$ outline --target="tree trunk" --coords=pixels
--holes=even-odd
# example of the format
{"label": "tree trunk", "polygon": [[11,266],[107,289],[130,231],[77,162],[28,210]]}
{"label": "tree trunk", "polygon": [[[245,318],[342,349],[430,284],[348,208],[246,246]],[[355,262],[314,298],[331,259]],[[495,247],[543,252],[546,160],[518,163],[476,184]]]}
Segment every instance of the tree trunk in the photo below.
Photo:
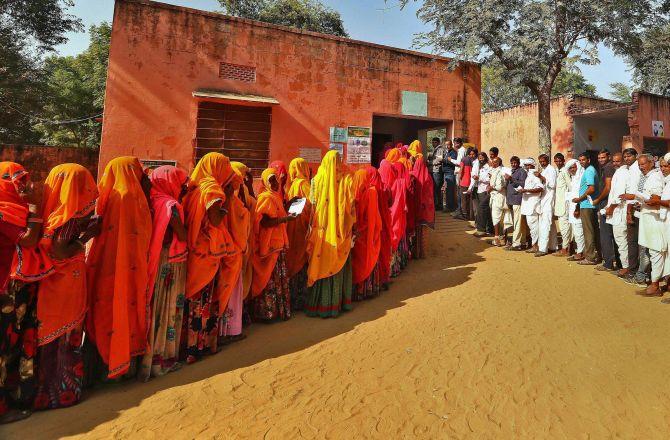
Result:
{"label": "tree trunk", "polygon": [[538,119],[539,141],[539,153],[551,155],[552,136],[551,135],[551,93],[542,90],[537,94],[538,102]]}

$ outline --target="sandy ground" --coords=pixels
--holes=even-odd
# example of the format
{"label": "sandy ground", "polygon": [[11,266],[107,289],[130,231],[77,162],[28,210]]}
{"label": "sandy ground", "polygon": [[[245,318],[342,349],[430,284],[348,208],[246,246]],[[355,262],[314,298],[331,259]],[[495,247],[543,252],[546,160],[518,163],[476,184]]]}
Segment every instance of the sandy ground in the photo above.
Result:
{"label": "sandy ground", "polygon": [[286,323],[255,326],[249,330],[249,338],[200,363],[146,384],[131,383],[94,390],[78,407],[36,414],[24,422],[0,428],[0,439],[51,438],[73,436],[92,438],[385,438],[668,438],[670,434],[670,306],[634,295],[634,290],[614,277],[549,256],[539,260],[525,253],[511,253],[489,247],[464,231],[465,224],[440,215],[428,259],[414,263],[381,298],[358,304],[354,311],[334,320],[309,319],[301,315]]}

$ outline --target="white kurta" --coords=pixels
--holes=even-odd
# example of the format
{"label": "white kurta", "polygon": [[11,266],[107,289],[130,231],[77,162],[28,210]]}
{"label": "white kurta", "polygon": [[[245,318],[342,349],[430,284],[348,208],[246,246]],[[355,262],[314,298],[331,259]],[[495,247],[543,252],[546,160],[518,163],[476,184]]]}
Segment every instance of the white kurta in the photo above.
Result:
{"label": "white kurta", "polygon": [[642,190],[635,193],[636,200],[642,204],[640,212],[639,233],[638,243],[642,246],[657,251],[665,251],[667,248],[663,224],[665,223],[661,220],[659,209],[647,206],[644,201],[649,199],[653,195],[662,195],[664,188],[664,179],[661,172],[656,169],[652,169],[647,175],[647,179]]}
{"label": "white kurta", "polygon": [[[521,214],[526,216],[539,214],[541,205],[542,193],[525,193],[522,195]],[[524,184],[524,189],[533,189],[544,188],[544,186],[539,178],[534,175],[535,170],[530,170]]]}
{"label": "white kurta", "polygon": [[557,178],[555,199],[554,202],[554,215],[561,217],[567,215],[567,197],[571,190],[571,177],[565,166],[558,173]]}
{"label": "white kurta", "polygon": [[610,192],[608,196],[607,207],[614,206],[614,211],[611,217],[607,217],[606,222],[612,226],[626,224],[627,211],[627,202],[621,200],[620,196],[626,193],[630,175],[628,167],[629,166],[623,165],[616,170],[612,178]]}
{"label": "white kurta", "polygon": [[548,252],[548,250],[556,250],[557,246],[556,227],[553,218],[555,195],[557,180],[557,174],[556,170],[553,166],[549,166],[542,171],[541,176],[545,179],[544,184],[544,191],[541,198],[540,205],[539,231],[538,248],[540,252]]}

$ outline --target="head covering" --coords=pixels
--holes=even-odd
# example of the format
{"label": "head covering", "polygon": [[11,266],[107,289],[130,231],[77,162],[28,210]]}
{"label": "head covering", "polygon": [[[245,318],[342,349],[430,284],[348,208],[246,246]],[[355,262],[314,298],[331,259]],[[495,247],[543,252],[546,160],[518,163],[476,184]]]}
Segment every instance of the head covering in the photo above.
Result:
{"label": "head covering", "polygon": [[229,159],[223,154],[214,152],[206,154],[198,163],[191,175],[191,186],[195,188],[189,194],[184,202],[186,221],[188,232],[188,248],[186,294],[187,298],[195,298],[213,279],[219,269],[222,257],[231,256],[240,252],[225,222],[215,226],[207,221],[207,211],[218,202],[224,203],[226,199],[224,189],[237,175],[233,169]]}
{"label": "head covering", "polygon": [[285,164],[281,161],[277,160],[272,162],[268,168],[274,168],[278,173],[279,192],[282,198],[282,199],[286,199],[286,190],[285,186],[288,179],[288,173]]}
{"label": "head covering", "polygon": [[287,224],[287,233],[289,241],[289,247],[286,253],[287,268],[289,277],[293,277],[304,268],[308,261],[307,250],[307,238],[309,231],[309,225],[311,214],[311,203],[309,202],[311,189],[309,177],[309,167],[307,162],[302,158],[294,158],[289,165],[289,174],[290,184],[287,196],[289,200],[295,197],[306,198],[306,204],[304,210],[296,220],[292,221]]}
{"label": "head covering", "polygon": [[254,270],[254,276],[251,289],[252,296],[257,296],[264,290],[271,277],[280,253],[288,247],[288,239],[286,229],[286,224],[279,224],[274,226],[264,227],[260,224],[265,216],[272,219],[281,218],[287,216],[284,206],[284,201],[279,191],[274,191],[271,186],[270,181],[271,176],[277,176],[278,172],[275,168],[268,168],[262,172],[261,177],[265,190],[259,194],[255,215],[253,232],[256,238],[256,245],[252,259]]}
{"label": "head covering", "polygon": [[346,168],[342,166],[341,158],[336,150],[330,150],[324,157],[312,185],[312,198],[315,204],[308,247],[309,254],[308,285],[312,286],[317,280],[327,278],[341,271],[350,254],[352,237],[352,228],[355,221],[355,212],[351,176],[346,172]]}
{"label": "head covering", "polygon": [[413,157],[417,157],[416,156],[423,153],[422,146],[421,142],[418,140],[414,140],[410,145],[408,149],[408,153]]}
{"label": "head covering", "polygon": [[521,161],[522,162],[522,166],[531,166],[535,167],[536,165],[536,163],[534,159],[532,158],[528,158]]}
{"label": "head covering", "polygon": [[[40,281],[38,293],[37,315],[39,323],[37,336],[39,345],[45,345],[63,335],[82,323],[86,315],[87,303],[86,269],[83,251],[68,260],[53,260],[55,272]],[[62,164],[53,168],[47,177],[44,185],[43,204],[43,217],[45,222],[44,237],[39,245],[46,253],[50,252],[54,235],[63,226],[72,220],[86,217],[93,211],[98,192],[91,173],[80,164]]]}
{"label": "head covering", "polygon": [[17,186],[18,181],[27,177],[29,173],[20,165],[13,162],[0,162],[0,220],[4,221],[16,226],[25,227],[28,215],[28,204],[22,200],[18,193]]}
{"label": "head covering", "polygon": [[417,205],[417,210],[415,220],[418,225],[424,224],[434,228],[435,217],[434,196],[434,185],[432,177],[423,158],[419,157],[415,162],[411,175],[416,179]]}
{"label": "head covering", "polygon": [[404,236],[407,223],[407,208],[406,201],[408,185],[407,172],[406,168],[400,163],[382,163],[380,170],[381,179],[391,191],[392,200],[392,204],[390,208],[391,216],[391,244],[392,250],[396,250],[403,236]]}
{"label": "head covering", "polygon": [[399,160],[402,156],[400,149],[396,148],[387,151],[385,158],[385,160],[391,163],[394,163],[399,161]]}
{"label": "head covering", "polygon": [[148,325],[147,317],[149,272],[148,265],[148,255],[152,232],[152,220],[148,202],[141,184],[144,175],[141,163],[134,157],[127,156],[114,159],[107,164],[98,184],[100,196],[96,212],[102,216],[102,233],[94,239],[89,253],[87,277],[90,309],[87,319],[87,331],[95,343],[103,360],[109,367],[109,378],[124,374],[128,369],[132,355],[146,350]]}
{"label": "head covering", "polygon": [[[150,300],[154,290],[154,285],[165,235],[174,211],[176,212],[183,223],[185,219],[184,211],[179,199],[184,187],[189,179],[188,174],[182,169],[172,166],[162,166],[155,169],[150,176],[151,184],[150,200],[151,210],[153,214],[153,225],[149,251],[149,278],[148,291]],[[180,241],[176,234],[173,235],[168,254],[168,262],[175,262],[185,261],[187,254],[187,243]]]}
{"label": "head covering", "polygon": [[357,235],[352,252],[352,259],[353,283],[358,284],[364,281],[369,277],[378,261],[380,251],[382,222],[379,210],[377,189],[371,184],[367,169],[361,169],[355,172],[353,180],[353,191],[355,195],[356,207],[356,223]]}
{"label": "head covering", "polygon": [[[244,202],[244,206],[248,212],[247,245],[242,258],[242,272],[243,298],[247,297],[251,290],[251,286],[253,277],[253,266],[251,262],[251,258],[255,247],[255,236],[252,230],[255,220],[255,212],[257,202],[249,187],[245,184],[240,186],[240,193],[243,197]],[[244,164],[240,162],[231,162],[231,166],[236,174],[243,179],[250,173],[250,169]]]}

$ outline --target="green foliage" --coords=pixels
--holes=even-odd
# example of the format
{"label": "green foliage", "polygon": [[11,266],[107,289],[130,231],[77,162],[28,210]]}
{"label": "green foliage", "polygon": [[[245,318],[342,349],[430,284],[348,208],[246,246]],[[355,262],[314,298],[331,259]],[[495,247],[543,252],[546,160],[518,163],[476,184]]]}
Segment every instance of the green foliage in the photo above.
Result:
{"label": "green foliage", "polygon": [[[107,66],[112,27],[107,23],[103,23],[98,26],[91,26],[90,31],[91,40],[88,49],[75,57],[70,56],[66,57],[54,56],[47,59],[44,68],[46,76],[46,103],[43,108],[42,117],[51,121],[71,121],[79,118],[101,114],[103,109]],[[101,123],[93,119],[65,124],[57,124],[41,122],[35,126],[42,135],[42,141],[48,144],[86,147],[97,146],[101,136]]]}
{"label": "green foliage", "polygon": [[[536,98],[528,87],[524,86],[519,79],[509,74],[507,70],[498,63],[493,62],[482,66],[482,110],[487,111],[493,111],[535,101]],[[552,95],[557,96],[571,94],[586,96],[596,96],[596,87],[588,82],[576,65],[574,59],[569,59],[559,74],[553,86]]]}
{"label": "green foliage", "polygon": [[610,83],[610,89],[611,89],[609,93],[612,99],[623,102],[630,102],[632,97],[633,90],[626,84],[620,82]]}
{"label": "green foliage", "polygon": [[232,15],[295,28],[328,34],[346,37],[348,36],[340,15],[337,11],[327,7],[317,0],[218,0],[225,12]]}
{"label": "green foliage", "polygon": [[44,102],[44,77],[41,64],[42,54],[52,50],[55,46],[66,41],[65,32],[80,30],[81,24],[78,19],[66,13],[67,8],[73,5],[72,0],[0,0],[0,107],[0,142],[9,143],[33,143],[39,141],[39,134],[32,128],[33,121],[30,115],[39,114]]}
{"label": "green foliage", "polygon": [[644,32],[639,44],[630,54],[629,59],[634,69],[634,77],[636,82],[640,89],[654,93],[665,95],[670,95],[670,21],[665,21],[655,26],[651,27]]}

